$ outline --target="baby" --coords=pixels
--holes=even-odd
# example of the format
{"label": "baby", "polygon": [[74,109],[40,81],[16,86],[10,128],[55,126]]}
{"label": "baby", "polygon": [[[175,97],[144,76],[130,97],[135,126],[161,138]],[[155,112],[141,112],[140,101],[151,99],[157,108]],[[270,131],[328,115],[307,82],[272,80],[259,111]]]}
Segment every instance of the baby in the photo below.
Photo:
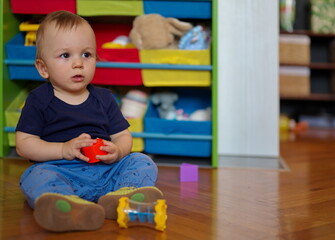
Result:
{"label": "baby", "polygon": [[[18,154],[35,162],[23,174],[19,185],[29,204],[34,210],[34,216],[38,224],[47,230],[60,232],[78,230],[93,230],[101,227],[105,218],[112,219],[117,218],[116,209],[120,197],[125,196],[137,201],[151,202],[163,196],[162,192],[154,186],[157,179],[157,166],[149,157],[141,153],[130,153],[132,145],[132,137],[128,129],[129,125],[123,116],[111,92],[107,89],[94,86],[90,84],[94,76],[97,56],[95,35],[89,23],[81,17],[66,11],[57,11],[47,15],[38,29],[36,44],[37,51],[35,65],[40,75],[48,81],[32,91],[28,96],[16,129],[16,148]],[[97,155],[98,163],[91,164],[86,156],[82,154],[81,148],[92,146],[98,137],[104,140],[101,150],[106,151],[107,155]]]}

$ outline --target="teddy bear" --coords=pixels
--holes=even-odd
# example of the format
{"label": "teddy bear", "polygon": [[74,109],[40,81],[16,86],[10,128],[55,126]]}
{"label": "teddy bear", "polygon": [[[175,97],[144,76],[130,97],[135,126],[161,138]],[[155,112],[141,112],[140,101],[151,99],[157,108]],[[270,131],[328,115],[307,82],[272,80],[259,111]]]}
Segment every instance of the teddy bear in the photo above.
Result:
{"label": "teddy bear", "polygon": [[175,18],[166,18],[158,14],[144,14],[135,18],[133,22],[133,26],[129,34],[129,38],[132,43],[139,49],[178,49],[178,42],[181,37],[193,27],[190,23],[180,21]]}
{"label": "teddy bear", "polygon": [[171,120],[175,119],[176,117],[176,109],[174,105],[174,103],[178,100],[178,96],[177,93],[171,92],[160,92],[152,95],[151,98],[152,103],[157,106],[159,117],[164,119]]}

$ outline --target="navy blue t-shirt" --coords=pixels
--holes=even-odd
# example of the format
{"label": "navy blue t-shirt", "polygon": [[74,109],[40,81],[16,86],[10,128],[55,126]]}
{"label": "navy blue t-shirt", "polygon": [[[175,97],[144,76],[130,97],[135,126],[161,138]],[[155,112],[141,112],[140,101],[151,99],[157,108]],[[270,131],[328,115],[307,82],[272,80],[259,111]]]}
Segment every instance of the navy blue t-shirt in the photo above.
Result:
{"label": "navy blue t-shirt", "polygon": [[54,96],[53,86],[49,83],[45,83],[29,93],[17,126],[15,130],[38,136],[42,139],[49,142],[66,142],[84,133],[90,134],[92,138],[101,138],[107,140],[111,140],[110,135],[120,132],[128,128],[129,124],[123,116],[116,101],[110,90],[103,88],[96,87],[92,85],[88,85],[88,89],[90,93],[88,99],[80,105],[71,105],[66,103]]}

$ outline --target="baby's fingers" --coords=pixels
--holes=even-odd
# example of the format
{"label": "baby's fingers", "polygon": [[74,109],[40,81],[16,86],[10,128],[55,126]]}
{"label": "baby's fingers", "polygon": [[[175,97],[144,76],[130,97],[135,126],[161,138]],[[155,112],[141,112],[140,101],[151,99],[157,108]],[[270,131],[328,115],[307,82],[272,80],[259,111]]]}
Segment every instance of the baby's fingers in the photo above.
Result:
{"label": "baby's fingers", "polygon": [[101,155],[97,155],[96,157],[97,159],[102,161],[103,162],[107,164],[112,164],[110,163],[116,162],[116,160],[117,158],[115,153],[112,154]]}
{"label": "baby's fingers", "polygon": [[83,139],[76,142],[76,148],[82,148],[91,146],[97,141],[93,139]]}
{"label": "baby's fingers", "polygon": [[82,134],[78,136],[78,138],[83,139],[91,139],[91,136],[90,135],[86,133],[82,133]]}
{"label": "baby's fingers", "polygon": [[86,162],[90,161],[89,160],[89,158],[85,156],[85,155],[80,152],[79,151],[76,155],[76,159],[77,158]]}

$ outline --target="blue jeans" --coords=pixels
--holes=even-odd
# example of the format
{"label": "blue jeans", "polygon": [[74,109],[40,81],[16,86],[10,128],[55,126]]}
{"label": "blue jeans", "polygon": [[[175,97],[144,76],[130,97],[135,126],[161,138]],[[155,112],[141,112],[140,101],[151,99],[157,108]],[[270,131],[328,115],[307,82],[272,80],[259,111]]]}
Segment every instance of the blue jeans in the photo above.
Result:
{"label": "blue jeans", "polygon": [[102,196],[109,192],[117,190],[123,187],[133,187],[154,186],[157,179],[158,170],[156,165],[147,155],[140,153],[131,153],[118,162],[111,164],[105,164],[100,162],[92,164],[79,160],[59,160],[40,163],[36,163],[27,169],[21,177],[20,185],[21,189],[29,204],[33,209],[35,200],[42,194],[47,192],[64,194],[65,195],[76,195],[89,201],[96,202]]}

